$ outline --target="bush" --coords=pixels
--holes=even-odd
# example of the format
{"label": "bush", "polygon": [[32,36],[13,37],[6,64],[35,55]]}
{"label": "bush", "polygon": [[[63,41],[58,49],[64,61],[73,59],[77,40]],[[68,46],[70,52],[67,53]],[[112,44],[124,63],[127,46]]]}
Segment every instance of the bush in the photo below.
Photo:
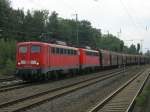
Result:
{"label": "bush", "polygon": [[4,41],[4,39],[0,39],[0,70],[1,74],[4,74],[9,73],[15,70],[15,64],[16,50],[16,41],[12,40],[8,41]]}
{"label": "bush", "polygon": [[9,58],[6,62],[5,68],[6,74],[11,73],[13,73],[15,70],[15,62],[14,62],[10,59]]}
{"label": "bush", "polygon": [[136,98],[136,102],[138,106],[144,106],[144,104],[145,104],[148,97],[150,93],[150,87],[146,87],[148,88],[145,88],[141,94]]}

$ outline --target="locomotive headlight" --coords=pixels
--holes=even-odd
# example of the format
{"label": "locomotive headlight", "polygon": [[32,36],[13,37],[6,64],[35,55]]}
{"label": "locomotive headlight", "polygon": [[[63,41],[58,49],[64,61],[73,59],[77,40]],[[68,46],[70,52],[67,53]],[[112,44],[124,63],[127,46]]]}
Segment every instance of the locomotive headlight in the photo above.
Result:
{"label": "locomotive headlight", "polygon": [[22,63],[18,62],[18,66],[19,65]]}
{"label": "locomotive headlight", "polygon": [[36,65],[39,65],[39,62],[37,62]]}
{"label": "locomotive headlight", "polygon": [[31,60],[30,64],[31,63],[33,65],[39,65],[39,62],[35,60]]}

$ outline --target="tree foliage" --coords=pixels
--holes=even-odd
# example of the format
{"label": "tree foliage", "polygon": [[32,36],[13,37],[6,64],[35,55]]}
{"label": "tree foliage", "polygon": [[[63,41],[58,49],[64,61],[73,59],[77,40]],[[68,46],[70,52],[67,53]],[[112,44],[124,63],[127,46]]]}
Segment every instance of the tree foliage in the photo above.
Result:
{"label": "tree foliage", "polygon": [[[9,41],[5,41],[4,39],[0,39],[0,71],[4,73],[10,72],[11,70],[11,74],[15,69],[15,65],[16,51],[16,41],[13,40]],[[2,68],[3,71],[1,71]],[[5,71],[3,70],[6,69]]]}
{"label": "tree foliage", "polygon": [[[25,13],[23,10],[19,9],[15,10],[16,9],[11,8],[10,3],[8,0],[0,0],[0,17],[1,15],[0,22],[0,65],[3,69],[4,66],[7,67],[15,65],[16,64],[10,64],[15,62],[15,52],[16,42],[25,41],[42,41],[44,37],[48,40],[59,40],[64,41],[72,45],[80,47],[89,46],[93,48],[98,48],[105,49],[118,52],[133,53],[139,53],[140,47],[140,45],[137,45],[137,50],[135,46],[136,45],[131,45],[130,47],[124,46],[124,42],[115,36],[111,34],[102,34],[100,29],[99,29],[92,27],[91,22],[86,20],[77,21],[72,19],[66,19],[59,17],[58,13],[54,11],[50,15],[47,10],[29,10]],[[78,43],[77,40],[77,30],[78,32]]]}
{"label": "tree foliage", "polygon": [[129,48],[129,53],[132,54],[136,54],[137,53],[136,46],[132,44]]}
{"label": "tree foliage", "polygon": [[139,53],[140,49],[141,48],[139,42],[137,45],[137,53]]}

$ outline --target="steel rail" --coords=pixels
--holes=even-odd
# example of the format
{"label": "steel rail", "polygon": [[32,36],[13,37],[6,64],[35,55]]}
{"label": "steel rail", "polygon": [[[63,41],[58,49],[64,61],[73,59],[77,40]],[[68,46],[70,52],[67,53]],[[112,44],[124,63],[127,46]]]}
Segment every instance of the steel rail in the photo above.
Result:
{"label": "steel rail", "polygon": [[107,74],[97,77],[96,77],[92,79],[85,80],[80,82],[65,86],[65,87],[56,88],[51,90],[48,90],[43,92],[37,93],[34,95],[33,95],[26,97],[22,98],[12,101],[10,101],[6,103],[0,104],[0,110],[7,111],[15,112],[24,110],[45,102],[46,101],[47,101],[57,98],[61,96],[72,92],[83,88],[94,84],[100,82],[98,81],[103,81],[110,78],[118,75],[124,72],[124,69],[123,71],[115,72],[117,73],[112,73],[108,75],[109,74],[105,75]]}
{"label": "steel rail", "polygon": [[[144,72],[145,73],[140,72],[133,77],[120,87],[118,88],[108,96],[106,98],[99,102],[89,110],[87,111],[90,112],[110,112],[108,111],[115,112],[128,112],[130,109],[136,97],[139,93],[143,87],[147,80],[148,79],[150,70],[148,69],[147,68],[146,73]],[[137,83],[142,83],[139,85],[137,85]]]}

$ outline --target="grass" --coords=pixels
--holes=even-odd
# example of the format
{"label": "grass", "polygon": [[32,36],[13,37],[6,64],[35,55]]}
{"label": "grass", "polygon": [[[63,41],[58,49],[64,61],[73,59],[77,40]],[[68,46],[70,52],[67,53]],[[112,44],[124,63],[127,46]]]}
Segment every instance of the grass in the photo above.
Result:
{"label": "grass", "polygon": [[2,69],[1,67],[0,72],[0,77],[5,76],[12,75],[14,73],[15,69],[13,68],[14,69],[4,68]]}
{"label": "grass", "polygon": [[136,98],[136,102],[138,106],[144,106],[145,102],[146,104],[147,99],[150,94],[150,84],[148,87],[144,89],[142,93]]}

